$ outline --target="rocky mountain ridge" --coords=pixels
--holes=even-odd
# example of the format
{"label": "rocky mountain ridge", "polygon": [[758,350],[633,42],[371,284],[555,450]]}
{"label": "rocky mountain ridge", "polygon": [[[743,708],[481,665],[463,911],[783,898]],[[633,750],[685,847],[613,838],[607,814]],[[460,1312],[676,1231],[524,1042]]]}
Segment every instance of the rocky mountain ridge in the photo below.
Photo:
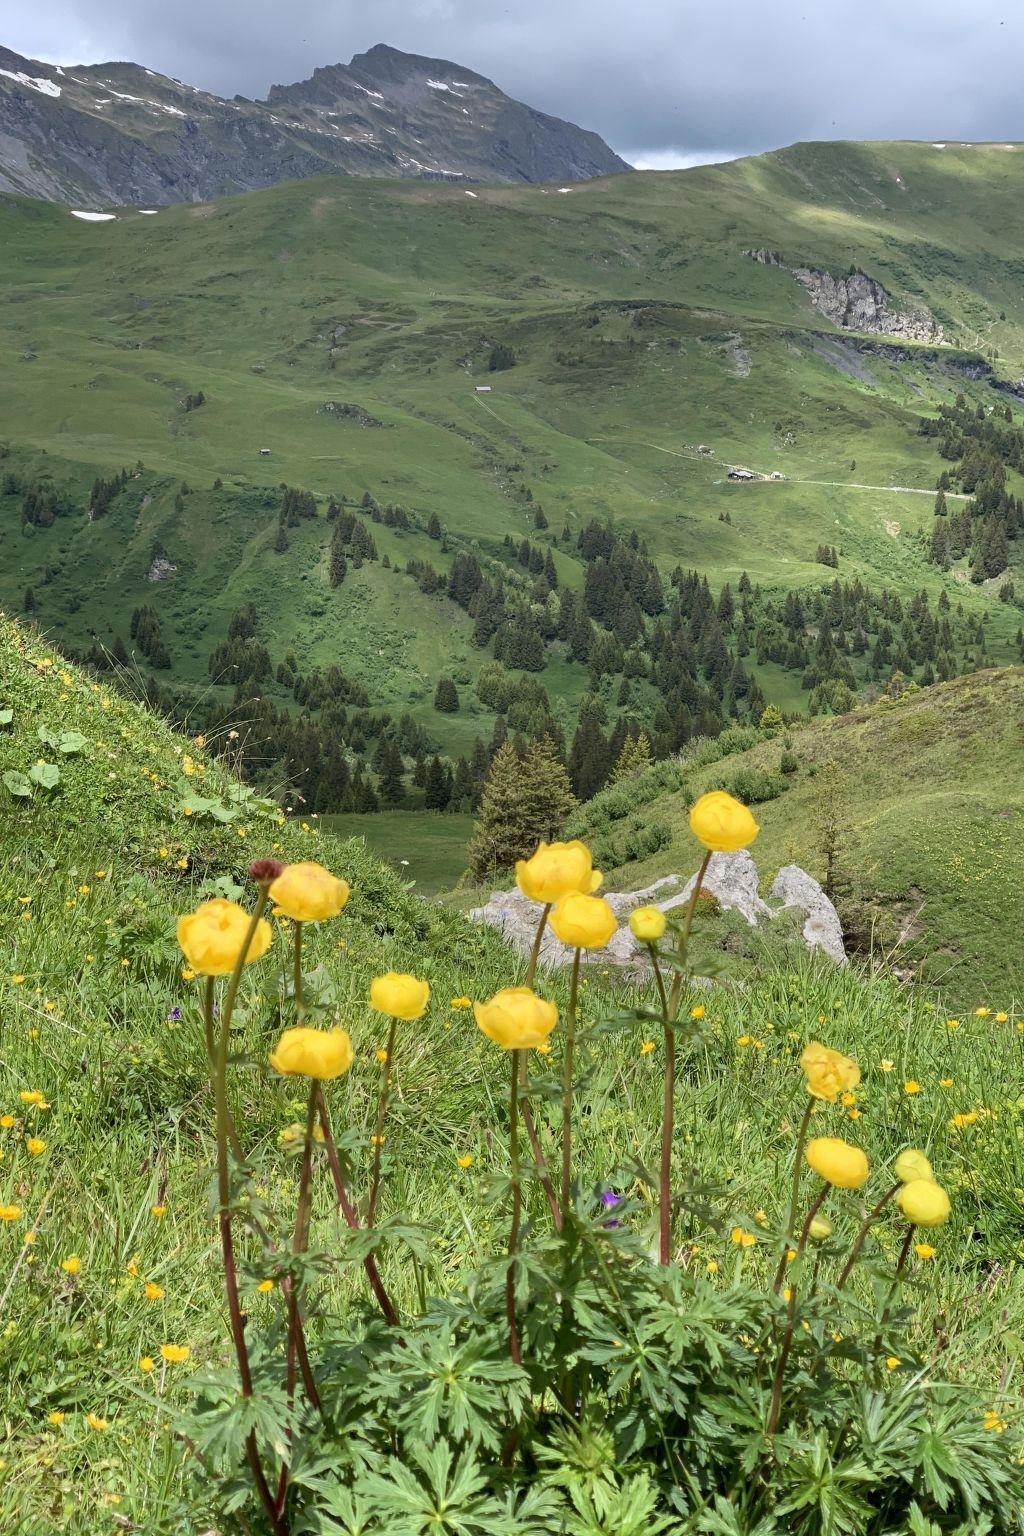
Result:
{"label": "rocky mountain ridge", "polygon": [[0,46],[0,190],[95,209],[115,204],[155,205],[197,201],[325,174],[479,182],[571,182],[630,169],[597,135],[511,99],[487,78],[447,61],[406,54],[379,44],[349,62],[316,70],[309,80],[271,87],[265,102],[237,96],[230,101],[130,62],[63,67],[30,60]]}

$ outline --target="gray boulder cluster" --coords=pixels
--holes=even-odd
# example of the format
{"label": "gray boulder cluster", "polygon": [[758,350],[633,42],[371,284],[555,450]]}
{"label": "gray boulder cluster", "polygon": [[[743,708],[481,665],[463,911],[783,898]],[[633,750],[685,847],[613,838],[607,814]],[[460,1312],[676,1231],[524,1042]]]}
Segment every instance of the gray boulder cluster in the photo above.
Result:
{"label": "gray boulder cluster", "polygon": [[[749,851],[712,855],[701,889],[714,895],[722,909],[738,912],[752,927],[759,927],[794,909],[803,915],[802,936],[809,950],[821,952],[838,964],[847,964],[840,921],[835,907],[818,882],[798,865],[788,865],[778,871],[767,902],[760,896],[758,871]],[[606,949],[584,952],[584,962],[620,967],[626,975],[641,976],[648,967],[644,949],[633,937],[626,920],[636,906],[653,905],[668,913],[689,901],[695,879],[671,874],[640,891],[604,894],[621,923]],[[494,891],[485,905],[470,912],[471,919],[496,928],[507,943],[522,953],[530,953],[540,910],[515,887],[509,891]],[[539,961],[547,969],[555,969],[571,963],[573,951],[545,929]]]}

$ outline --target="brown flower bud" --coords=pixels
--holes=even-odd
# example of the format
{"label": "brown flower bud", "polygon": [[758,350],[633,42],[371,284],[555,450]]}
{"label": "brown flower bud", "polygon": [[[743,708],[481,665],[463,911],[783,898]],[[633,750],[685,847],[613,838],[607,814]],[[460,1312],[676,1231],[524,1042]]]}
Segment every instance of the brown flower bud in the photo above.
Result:
{"label": "brown flower bud", "polygon": [[253,861],[249,867],[249,876],[258,884],[262,886],[268,886],[281,875],[285,866],[278,860],[271,858],[265,858]]}

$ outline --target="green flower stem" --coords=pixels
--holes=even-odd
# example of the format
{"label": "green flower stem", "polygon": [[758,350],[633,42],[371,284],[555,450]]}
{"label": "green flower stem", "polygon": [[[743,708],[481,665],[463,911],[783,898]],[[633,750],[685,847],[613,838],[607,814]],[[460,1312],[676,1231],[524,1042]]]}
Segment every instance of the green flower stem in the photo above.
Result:
{"label": "green flower stem", "polygon": [[873,1208],[863,1222],[857,1234],[847,1260],[836,1284],[837,1291],[843,1289],[853,1269],[871,1227],[884,1208],[902,1186],[897,1180]]}
{"label": "green flower stem", "polygon": [[895,1269],[891,1288],[880,1318],[877,1332],[872,1347],[872,1357],[876,1359],[883,1344],[884,1332],[900,1287],[915,1232],[915,1226],[912,1222],[908,1226]]}
{"label": "green flower stem", "polygon": [[522,1360],[515,1305],[515,1257],[518,1246],[521,1215],[521,1185],[518,1146],[518,1121],[520,1060],[522,1053],[514,1049],[511,1053],[511,1082],[509,1112],[509,1141],[512,1206],[508,1250],[509,1260],[506,1275],[506,1312],[508,1324],[510,1357],[515,1364],[521,1365]]}
{"label": "green flower stem", "polygon": [[532,947],[524,985],[531,988],[533,987],[543,935],[551,909],[552,904],[548,903],[544,905]]}
{"label": "green flower stem", "polygon": [[561,1160],[562,1164],[561,1197],[563,1224],[568,1219],[571,1187],[571,1127],[574,1055],[581,949],[577,947],[574,953],[567,1020],[562,1089],[562,1131]]}
{"label": "green flower stem", "polygon": [[780,1292],[787,1262],[787,1252],[793,1241],[799,1200],[803,1157],[810,1121],[814,1106],[814,1098],[809,1098],[798,1132],[792,1183],[790,1204],[786,1227],[786,1241],[776,1274],[773,1288],[775,1295]]}
{"label": "green flower stem", "polygon": [[687,959],[689,941],[697,902],[713,851],[709,849],[705,853],[698,871],[685,916],[677,947],[678,967],[672,985],[669,1002],[669,1021],[674,1022],[677,1016]]}
{"label": "green flower stem", "polygon": [[380,1181],[383,1133],[389,1098],[390,1083],[398,1020],[393,1015],[390,1020],[386,1049],[386,1058],[383,1064],[381,1084],[373,1143],[373,1165],[367,1211],[367,1228],[373,1228]]}
{"label": "green flower stem", "polygon": [[[315,1091],[320,1124],[324,1135],[329,1165],[335,1187],[338,1208],[342,1211],[346,1223],[351,1230],[359,1230],[360,1224],[356,1210],[347,1192],[340,1161],[332,1133],[326,1104],[321,1085],[317,1083]],[[368,1280],[386,1321],[393,1326],[398,1326],[399,1315],[381,1279],[374,1254],[370,1253],[364,1258],[363,1263]]]}
{"label": "green flower stem", "polygon": [[[780,1415],[785,1372],[793,1340],[796,1308],[797,1288],[792,1284],[788,1301],[786,1326],[776,1367],[771,1404],[766,1430],[768,1436],[773,1435],[777,1429]],[[797,1251],[797,1257],[802,1256],[806,1248],[811,1225],[832,1186],[827,1181],[808,1211],[800,1236]]]}
{"label": "green flower stem", "polygon": [[537,1174],[550,1208],[555,1231],[560,1232],[562,1225],[562,1214],[557,1195],[549,1174],[547,1161],[541,1145],[527,1097],[528,1087],[528,1053],[524,1050],[518,1053],[520,1057],[519,1079],[520,1099],[520,1112],[537,1169]]}
{"label": "green flower stem", "polygon": [[659,1262],[666,1266],[671,1260],[672,1238],[671,1173],[677,1055],[677,1041],[676,1032],[669,1019],[668,1002],[655,944],[648,945],[662,1007],[665,1054],[663,1111],[662,1123],[659,1196]]}
{"label": "green flower stem", "polygon": [[[218,1216],[229,1317],[242,1394],[247,1398],[253,1395],[252,1375],[245,1335],[245,1319],[239,1299],[230,1205],[229,1149],[229,1115],[227,1099],[227,1062],[231,1019],[241,973],[266,902],[266,891],[261,887],[251,919],[228,983],[214,1065],[214,1089],[216,1113]],[[255,1435],[251,1431],[245,1442],[246,1456],[260,1500],[275,1536],[287,1536],[288,1528],[279,1511],[264,1474]],[[211,1029],[212,1033],[212,996],[211,992]]]}
{"label": "green flower stem", "polygon": [[303,923],[296,921],[294,925],[295,932],[293,974],[293,988],[296,1012],[296,1023],[301,1026],[305,1013],[302,984],[302,965],[301,956]]}

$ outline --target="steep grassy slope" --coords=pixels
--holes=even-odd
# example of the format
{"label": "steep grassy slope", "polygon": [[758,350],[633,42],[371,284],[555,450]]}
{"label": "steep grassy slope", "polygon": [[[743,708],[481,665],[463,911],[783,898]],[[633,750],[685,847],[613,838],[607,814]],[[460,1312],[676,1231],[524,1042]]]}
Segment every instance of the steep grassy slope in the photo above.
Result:
{"label": "steep grassy slope", "polygon": [[[617,177],[558,191],[319,180],[201,206],[87,226],[54,207],[10,199],[1,204],[0,408],[12,467],[68,482],[80,507],[93,476],[143,460],[146,491],[101,524],[77,515],[29,538],[18,530],[19,498],[0,499],[0,599],[14,609],[33,585],[43,619],[81,645],[94,630],[109,644],[138,602],[152,601],[164,622],[177,676],[196,684],[234,606],[256,596],[276,642],[320,664],[351,656],[378,697],[430,719],[429,694],[440,671],[462,672],[470,685],[479,663],[462,610],[370,565],[333,594],[326,586],[324,525],[304,526],[287,556],[272,554],[277,483],[401,502],[417,513],[420,531],[378,541],[393,559],[442,557],[421,531],[431,515],[487,553],[508,533],[533,536],[533,506],[543,503],[561,580],[579,583],[583,569],[555,539],[597,515],[644,536],[667,574],[677,563],[706,571],[716,587],[744,571],[772,590],[822,582],[816,547],[838,545],[841,578],[952,593],[973,616],[989,610],[993,658],[1011,660],[1019,612],[925,562],[921,533],[931,525],[931,497],[893,488],[931,488],[942,465],[933,442],[914,435],[915,415],[962,387],[985,405],[1010,398],[964,376],[978,347],[998,352],[997,372],[1014,379],[1024,363],[1024,300],[1017,253],[1024,212],[1019,151],[994,147],[817,144],[695,172]],[[886,285],[897,305],[923,304],[968,354],[916,345],[863,350],[820,315],[792,275],[743,255],[754,246],[841,275],[855,262]],[[570,710],[586,684],[582,668],[552,664],[543,680]],[[723,467],[733,461],[786,474],[784,483],[728,484]],[[163,543],[179,572],[156,587],[146,581],[153,543]],[[763,679],[786,707],[800,707],[793,677]],[[513,348],[516,367],[488,373],[494,344]],[[380,426],[321,410],[330,401],[356,405]],[[454,721],[455,745],[464,745],[489,718]],[[186,414],[180,401],[201,388],[208,403]],[[195,493],[175,504],[182,479]]]}
{"label": "steep grassy slope", "polygon": [[[430,1292],[504,1243],[502,1212],[487,1191],[508,1172],[498,1125],[502,1064],[455,999],[484,995],[522,973],[500,946],[453,915],[419,902],[362,850],[234,801],[232,783],[196,746],[56,659],[39,638],[0,619],[0,748],[5,771],[28,771],[39,758],[58,766],[60,781],[0,810],[0,998],[5,1032],[0,1060],[0,1206],[17,1205],[24,1215],[0,1222],[0,1521],[14,1530],[81,1536],[126,1520],[154,1536],[209,1531],[212,1519],[169,1424],[196,1371],[223,1357],[226,1335],[208,1204],[210,1111],[197,992],[182,976],[173,919],[206,892],[234,889],[250,856],[274,847],[286,857],[315,855],[352,879],[354,893],[344,916],[306,939],[334,986],[357,1049],[353,1073],[330,1091],[335,1121],[352,1125],[353,1189],[364,1187],[381,1032],[363,1001],[369,976],[391,965],[414,968],[433,983],[431,1012],[400,1039],[386,1162],[386,1208],[405,1208],[434,1234],[420,1277]],[[739,1257],[727,1233],[738,1218],[777,1227],[785,1212],[798,1078],[794,1057],[813,1033],[857,1055],[865,1072],[854,1127],[842,1106],[819,1108],[819,1128],[853,1135],[879,1161],[910,1141],[925,1147],[954,1196],[954,1216],[920,1282],[920,1365],[941,1359],[981,1412],[993,1404],[1012,1420],[1024,1309],[1015,1262],[1024,1251],[1018,1019],[966,1018],[955,1032],[922,994],[848,971],[779,968],[766,959],[747,987],[706,992],[704,1032],[688,1047],[679,1098],[678,1154],[716,1194],[721,1230],[683,1216],[681,1263],[760,1265],[760,1248]],[[597,975],[584,989],[581,1011],[580,1177],[629,1188],[625,1167],[656,1155],[661,1046],[644,1046],[645,1022],[624,1023]],[[269,1212],[290,1212],[296,1169],[277,1137],[299,1114],[301,1095],[261,1066],[277,1029],[275,974],[285,963],[287,935],[278,934],[272,954],[245,975],[235,1116],[269,1176],[263,1194]],[[404,1306],[417,1304],[407,1262],[390,1253],[384,1263]],[[315,1206],[314,1243],[336,1241],[326,1196]],[[188,1344],[192,1359],[160,1373],[161,1343]],[[771,844],[786,802],[761,807],[764,846]],[[216,799],[235,820],[219,824],[196,806]],[[246,1285],[245,1305],[254,1312],[278,1304]],[[839,1240],[849,1242],[856,1216],[835,1211]],[[901,1233],[887,1223],[879,1237],[891,1260]],[[25,1147],[30,1134],[47,1142],[35,1157]],[[159,1359],[153,1375],[138,1369],[148,1355]],[[564,986],[541,985],[564,1005]]]}
{"label": "steep grassy slope", "polygon": [[[681,762],[657,769],[642,781],[597,797],[577,818],[580,835],[600,837],[613,864],[627,851],[630,823],[664,826],[667,842],[652,858],[622,863],[610,879],[636,889],[663,874],[687,868],[692,844],[685,817],[695,795],[708,787],[743,787],[767,774],[785,791],[756,808],[763,829],[752,851],[767,888],[781,864],[794,862],[826,878],[826,819],[834,820],[839,903],[852,945],[937,987],[951,1005],[1007,1007],[1007,999],[1024,996],[1024,962],[1018,934],[1018,895],[1024,875],[1024,784],[1019,769],[1024,740],[1024,670],[983,672],[840,718],[780,734],[704,767]],[[780,775],[779,767],[786,753],[797,761],[794,771]],[[831,763],[839,770],[835,781],[825,769]]]}

